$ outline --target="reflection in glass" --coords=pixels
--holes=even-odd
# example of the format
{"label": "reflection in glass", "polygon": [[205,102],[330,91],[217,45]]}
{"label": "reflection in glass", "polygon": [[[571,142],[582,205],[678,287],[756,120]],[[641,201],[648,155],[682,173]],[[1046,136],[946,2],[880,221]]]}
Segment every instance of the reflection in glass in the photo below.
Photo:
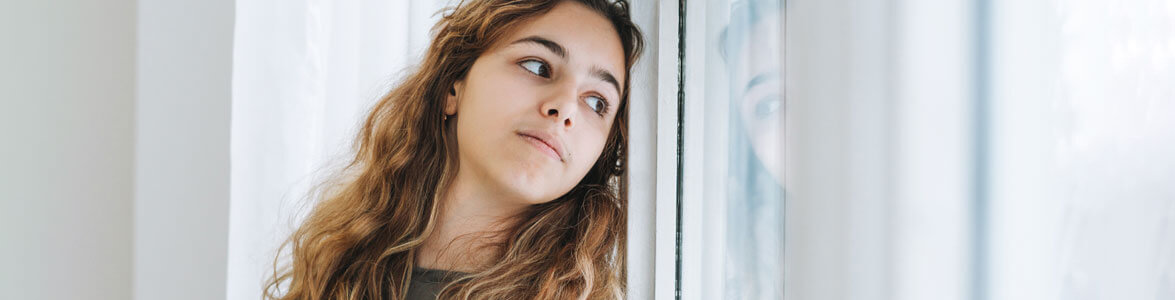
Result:
{"label": "reflection in glass", "polygon": [[726,184],[726,242],[723,298],[728,299],[782,299],[783,249],[783,128],[784,104],[782,84],[782,0],[737,0],[730,3],[729,20],[718,36],[718,42],[706,45],[717,45],[721,57],[707,60],[720,59],[726,76],[717,76],[726,80],[725,84],[707,83],[708,86],[726,86],[729,105],[728,146],[726,158],[706,158],[728,160]]}

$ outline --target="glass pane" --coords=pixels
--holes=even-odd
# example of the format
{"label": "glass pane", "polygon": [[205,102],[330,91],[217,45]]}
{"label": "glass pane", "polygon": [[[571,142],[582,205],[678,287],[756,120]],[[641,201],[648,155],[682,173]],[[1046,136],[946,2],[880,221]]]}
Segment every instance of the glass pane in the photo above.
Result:
{"label": "glass pane", "polygon": [[996,0],[993,36],[991,153],[990,276],[990,299],[1175,299],[1175,86],[1175,3],[1168,1],[1099,1],[1069,0],[1033,2]]}
{"label": "glass pane", "polygon": [[782,65],[783,0],[730,0],[708,2],[706,7],[705,92],[705,149],[704,176],[706,180],[704,211],[706,276],[702,299],[781,299],[783,276],[783,122],[784,110]]}
{"label": "glass pane", "polygon": [[[1168,1],[898,1],[892,6],[865,1],[791,1],[788,102],[783,99],[783,2],[768,0],[730,0],[705,3],[705,66],[687,65],[686,71],[704,69],[705,79],[704,98],[704,133],[691,132],[685,137],[704,139],[704,194],[701,299],[783,299],[784,192],[787,187],[792,239],[806,242],[789,244],[789,294],[828,299],[1175,299],[1175,108],[1175,3]],[[784,115],[789,115],[793,131],[836,141],[807,149],[817,138],[790,140],[789,187],[783,184]],[[811,187],[847,191],[822,198]],[[834,171],[813,176],[812,170],[826,164]],[[812,149],[840,151],[819,158]],[[876,113],[877,120],[861,120]]]}

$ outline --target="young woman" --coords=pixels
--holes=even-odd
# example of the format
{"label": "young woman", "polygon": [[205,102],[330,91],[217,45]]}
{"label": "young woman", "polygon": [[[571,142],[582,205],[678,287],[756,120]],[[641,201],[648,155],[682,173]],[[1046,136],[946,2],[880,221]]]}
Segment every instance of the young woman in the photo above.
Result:
{"label": "young woman", "polygon": [[374,105],[356,140],[354,160],[317,194],[320,202],[285,244],[291,251],[290,263],[277,270],[267,286],[268,299],[611,299],[624,298],[626,209],[624,168],[630,71],[644,43],[623,0],[488,0],[464,2],[446,13],[435,29],[435,36],[419,68]]}

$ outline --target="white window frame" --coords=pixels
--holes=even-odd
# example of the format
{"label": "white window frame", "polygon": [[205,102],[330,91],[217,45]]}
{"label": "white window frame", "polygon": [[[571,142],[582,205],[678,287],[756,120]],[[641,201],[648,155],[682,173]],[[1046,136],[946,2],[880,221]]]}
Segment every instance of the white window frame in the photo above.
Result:
{"label": "white window frame", "polygon": [[676,156],[663,154],[676,152],[677,96],[677,62],[678,7],[676,1],[634,1],[632,11],[635,21],[643,31],[646,43],[645,52],[635,66],[630,103],[629,173],[628,272],[628,290],[630,299],[671,299],[675,298],[676,244]]}

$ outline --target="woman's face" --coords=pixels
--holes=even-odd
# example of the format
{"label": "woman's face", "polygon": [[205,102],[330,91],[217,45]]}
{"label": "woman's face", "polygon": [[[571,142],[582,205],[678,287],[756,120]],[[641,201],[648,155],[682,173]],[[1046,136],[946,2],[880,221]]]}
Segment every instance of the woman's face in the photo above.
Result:
{"label": "woman's face", "polygon": [[750,32],[742,33],[750,37],[767,37],[765,38],[746,38],[733,54],[730,60],[732,64],[730,81],[732,88],[736,89],[734,96],[739,105],[740,116],[754,152],[763,165],[774,177],[776,181],[782,183],[783,163],[783,120],[785,113],[783,95],[783,82],[780,70],[782,47],[780,20],[777,14],[769,13],[750,27]]}
{"label": "woman's face", "polygon": [[507,35],[477,59],[464,79],[454,85],[455,94],[447,99],[445,113],[456,116],[457,135],[460,170],[458,175],[478,181],[483,191],[517,200],[522,204],[535,204],[550,201],[570,191],[586,174],[601,154],[620,103],[625,72],[625,57],[617,32],[607,19],[586,7],[574,2],[563,2],[544,15],[521,24],[513,33]]}

